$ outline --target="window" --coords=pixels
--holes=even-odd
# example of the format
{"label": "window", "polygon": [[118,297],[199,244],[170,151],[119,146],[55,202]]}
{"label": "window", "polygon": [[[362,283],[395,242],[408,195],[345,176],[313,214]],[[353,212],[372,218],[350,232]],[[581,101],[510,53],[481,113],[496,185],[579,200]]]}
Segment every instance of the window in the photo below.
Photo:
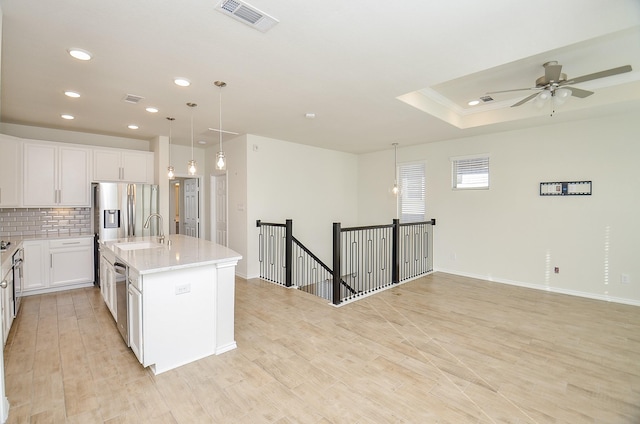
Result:
{"label": "window", "polygon": [[489,189],[489,155],[479,155],[477,156],[457,157],[451,158],[452,164],[452,187],[455,189]]}
{"label": "window", "polygon": [[398,206],[400,213],[400,222],[420,222],[425,220],[426,200],[425,167],[425,163],[411,163],[409,164],[400,164],[398,168],[400,192],[398,196]]}

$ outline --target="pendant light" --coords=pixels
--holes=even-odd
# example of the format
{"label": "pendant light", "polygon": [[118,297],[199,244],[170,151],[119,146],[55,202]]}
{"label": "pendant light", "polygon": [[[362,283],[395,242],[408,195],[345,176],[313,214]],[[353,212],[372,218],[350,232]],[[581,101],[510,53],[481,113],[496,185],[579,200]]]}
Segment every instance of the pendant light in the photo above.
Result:
{"label": "pendant light", "polygon": [[191,117],[191,155],[192,159],[188,162],[188,174],[191,175],[195,175],[197,170],[196,167],[196,162],[194,158],[194,154],[193,143],[194,139],[193,134],[193,108],[197,106],[197,104],[193,103],[187,103],[186,105],[191,108],[192,108]]}
{"label": "pendant light", "polygon": [[169,122],[169,144],[168,155],[169,159],[168,174],[168,179],[170,180],[174,180],[175,178],[175,172],[174,168],[171,164],[171,150],[172,128],[172,122],[176,119],[172,117],[168,117],[166,118]]}
{"label": "pendant light", "polygon": [[393,143],[394,149],[394,184],[392,190],[391,190],[393,195],[398,195],[399,193],[399,189],[397,181],[397,147],[398,143]]}
{"label": "pendant light", "polygon": [[215,81],[214,83],[219,89],[219,150],[216,155],[216,164],[215,168],[218,170],[226,170],[226,162],[222,144],[223,133],[222,126],[222,88],[226,86],[226,83],[222,81]]}

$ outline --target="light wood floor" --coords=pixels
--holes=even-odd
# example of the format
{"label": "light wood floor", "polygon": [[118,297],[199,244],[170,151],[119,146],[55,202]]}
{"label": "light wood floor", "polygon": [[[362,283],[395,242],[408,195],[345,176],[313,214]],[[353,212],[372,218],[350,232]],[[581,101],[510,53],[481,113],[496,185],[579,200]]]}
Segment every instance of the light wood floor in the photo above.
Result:
{"label": "light wood floor", "polygon": [[237,280],[236,325],[237,350],[201,360],[157,376],[141,367],[123,343],[96,288],[25,298],[5,351],[6,391],[11,405],[9,423],[449,423],[640,423],[640,308],[525,289],[437,273],[337,309],[308,294],[256,280]]}

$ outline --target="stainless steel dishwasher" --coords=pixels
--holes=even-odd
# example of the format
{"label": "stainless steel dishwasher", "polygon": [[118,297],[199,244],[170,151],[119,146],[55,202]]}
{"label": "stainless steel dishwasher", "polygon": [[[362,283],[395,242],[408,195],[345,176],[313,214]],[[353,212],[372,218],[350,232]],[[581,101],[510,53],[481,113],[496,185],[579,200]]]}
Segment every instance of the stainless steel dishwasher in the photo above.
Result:
{"label": "stainless steel dishwasher", "polygon": [[127,346],[129,346],[128,327],[128,307],[127,303],[128,295],[128,289],[127,285],[128,277],[128,268],[125,264],[116,261],[113,266],[115,273],[116,297],[116,303],[117,327]]}

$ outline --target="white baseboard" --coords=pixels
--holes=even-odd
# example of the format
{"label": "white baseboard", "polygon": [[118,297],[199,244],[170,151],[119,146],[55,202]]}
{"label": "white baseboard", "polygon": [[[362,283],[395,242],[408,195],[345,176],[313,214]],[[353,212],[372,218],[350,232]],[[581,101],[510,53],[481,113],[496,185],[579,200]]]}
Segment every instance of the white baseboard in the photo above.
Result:
{"label": "white baseboard", "polygon": [[554,293],[563,294],[598,300],[611,302],[635,306],[640,306],[640,301],[633,299],[622,298],[588,292],[572,290],[549,286],[512,280],[493,277],[489,276],[444,269],[434,269],[435,272],[440,272],[488,281],[498,283],[545,291]]}
{"label": "white baseboard", "polygon": [[52,293],[60,291],[65,291],[82,288],[87,288],[95,286],[93,282],[85,282],[83,283],[78,283],[60,286],[57,286],[40,289],[34,290],[23,291],[21,296],[27,296],[43,294]]}
{"label": "white baseboard", "polygon": [[5,423],[7,422],[9,413],[10,405],[7,397],[5,396],[2,400],[3,405],[2,410],[2,417],[0,417],[0,421],[1,423]]}

